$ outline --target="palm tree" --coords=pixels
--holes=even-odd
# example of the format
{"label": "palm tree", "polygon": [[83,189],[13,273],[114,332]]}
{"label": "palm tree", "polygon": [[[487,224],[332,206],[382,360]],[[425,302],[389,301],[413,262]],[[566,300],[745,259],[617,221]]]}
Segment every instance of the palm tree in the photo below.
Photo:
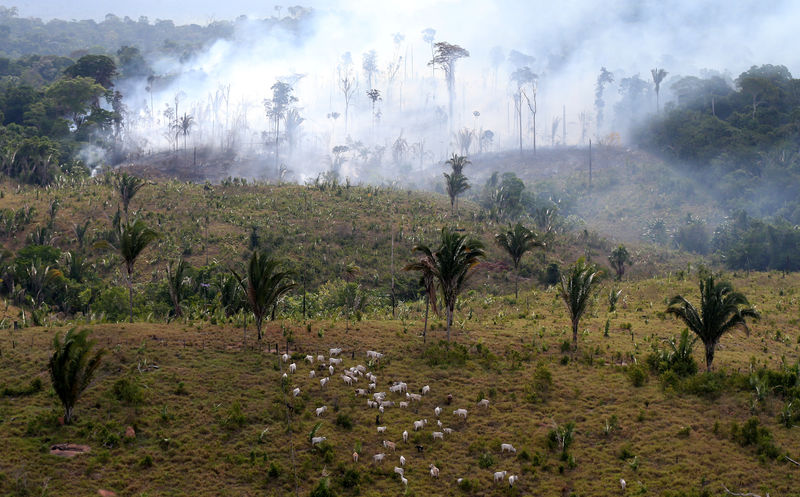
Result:
{"label": "palm tree", "polygon": [[120,195],[126,217],[127,218],[129,203],[139,190],[146,184],[144,180],[136,176],[123,173],[117,177],[116,187]]}
{"label": "palm tree", "polygon": [[450,332],[456,300],[464,285],[478,263],[485,255],[482,241],[462,235],[442,227],[441,236],[441,243],[435,251],[424,245],[418,245],[413,248],[413,252],[418,252],[430,269],[438,284],[446,310],[447,332],[447,340],[450,341]]}
{"label": "palm tree", "polygon": [[659,110],[659,97],[660,85],[668,73],[663,69],[655,68],[651,69],[651,73],[655,87],[655,91],[657,100],[657,113]]}
{"label": "palm tree", "polygon": [[666,312],[678,317],[704,342],[707,370],[711,370],[715,350],[721,337],[726,333],[737,327],[741,327],[749,334],[745,318],[759,319],[760,315],[755,309],[751,307],[746,297],[741,293],[734,291],[732,286],[726,282],[715,283],[713,275],[709,275],[700,279],[700,288],[701,300],[699,309],[695,307],[683,297],[679,295],[674,297],[670,301]]}
{"label": "palm tree", "polygon": [[455,215],[456,209],[456,201],[458,196],[470,188],[467,178],[463,174],[454,172],[453,174],[444,173],[445,183],[446,189],[451,201],[451,213]]}
{"label": "palm tree", "polygon": [[119,251],[124,261],[126,272],[129,292],[130,314],[130,322],[133,323],[133,299],[132,278],[135,261],[144,249],[152,242],[159,237],[158,233],[150,228],[142,220],[136,220],[134,223],[126,222],[120,225],[119,240]]}
{"label": "palm tree", "polygon": [[258,341],[262,339],[262,322],[264,317],[279,301],[287,292],[296,286],[294,282],[289,280],[290,272],[279,271],[279,264],[277,260],[269,257],[266,252],[257,250],[252,253],[248,266],[247,274],[239,276],[234,270],[230,270],[247,296],[247,300],[255,317]]}
{"label": "palm tree", "polygon": [[421,257],[416,262],[410,263],[404,267],[404,271],[420,271],[421,275],[419,285],[424,289],[426,297],[426,305],[423,335],[423,343],[426,343],[427,326],[429,309],[432,305],[434,313],[438,315],[438,309],[436,303],[435,269],[432,265],[430,259],[426,257]]}
{"label": "palm tree", "polygon": [[450,159],[446,160],[446,164],[450,165],[454,174],[463,174],[463,168],[467,165],[472,163],[468,160],[466,156],[460,156],[454,153],[453,153]]}
{"label": "palm tree", "polygon": [[498,245],[508,253],[512,260],[517,276],[515,280],[515,299],[518,298],[519,264],[525,253],[536,247],[540,247],[546,245],[538,240],[536,234],[518,222],[514,227],[509,226],[508,230],[495,235],[495,239]]}
{"label": "palm tree", "polygon": [[577,262],[570,267],[569,271],[562,275],[560,289],[561,296],[567,307],[571,320],[573,336],[573,347],[577,350],[577,341],[579,322],[581,318],[587,309],[593,292],[599,279],[600,274],[595,265],[586,263],[584,259],[580,258]]}
{"label": "palm tree", "polygon": [[54,352],[49,361],[49,370],[54,390],[60,399],[65,410],[64,419],[64,424],[70,424],[72,420],[74,407],[81,394],[89,385],[100,363],[105,350],[97,350],[92,355],[92,349],[95,344],[94,340],[87,340],[89,329],[76,333],[74,327],[65,334],[63,343],[61,343],[57,334],[53,341]]}
{"label": "palm tree", "polygon": [[187,138],[195,122],[193,116],[184,113],[184,115],[178,120],[177,125],[177,130],[183,135],[184,141],[184,150],[186,153],[187,147]]}
{"label": "palm tree", "polygon": [[181,258],[175,267],[173,272],[172,264],[168,261],[166,269],[168,288],[173,305],[174,317],[181,317],[183,314],[180,302],[182,294],[182,289],[185,278],[185,274],[187,269],[187,265],[185,260]]}
{"label": "palm tree", "polygon": [[621,244],[612,251],[608,258],[609,262],[616,273],[616,280],[621,281],[625,271],[625,264],[633,265],[633,262],[625,246]]}

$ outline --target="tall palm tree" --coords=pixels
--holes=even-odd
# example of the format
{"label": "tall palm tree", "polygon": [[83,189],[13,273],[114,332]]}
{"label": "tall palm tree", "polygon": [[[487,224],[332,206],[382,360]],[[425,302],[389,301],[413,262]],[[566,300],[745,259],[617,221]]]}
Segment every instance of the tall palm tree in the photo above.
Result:
{"label": "tall palm tree", "polygon": [[172,265],[169,261],[166,268],[168,288],[173,305],[174,317],[183,317],[183,312],[180,303],[184,281],[186,277],[186,273],[188,266],[185,260],[182,257],[173,269]]}
{"label": "tall palm tree", "polygon": [[116,187],[119,193],[123,208],[127,218],[129,203],[139,190],[146,184],[145,180],[136,176],[123,173],[118,176],[116,183]]}
{"label": "tall palm tree", "polygon": [[742,327],[749,335],[749,331],[745,318],[759,319],[760,315],[755,309],[751,307],[746,297],[741,293],[734,291],[732,286],[727,282],[715,283],[713,275],[709,275],[700,279],[700,288],[701,300],[699,309],[693,305],[680,295],[673,297],[670,301],[666,312],[678,317],[704,342],[707,370],[711,370],[715,350],[721,337],[726,333],[737,327]]}
{"label": "tall palm tree", "polygon": [[95,340],[87,340],[89,329],[76,333],[74,327],[65,334],[63,344],[56,335],[53,341],[54,352],[49,361],[49,370],[54,390],[61,401],[65,410],[64,419],[64,424],[70,424],[73,416],[74,407],[81,394],[89,385],[100,363],[105,350],[98,350],[92,353],[92,349],[95,344]]}
{"label": "tall palm tree", "polygon": [[466,177],[463,174],[454,172],[453,174],[444,173],[445,183],[446,189],[451,201],[451,213],[455,214],[457,206],[456,202],[459,195],[469,189],[470,187]]}
{"label": "tall palm tree", "polygon": [[471,164],[471,161],[468,160],[466,156],[460,156],[454,153],[453,153],[450,159],[445,162],[450,166],[454,174],[463,174],[463,170],[466,165]]}
{"label": "tall palm tree", "polygon": [[655,91],[657,100],[657,113],[659,110],[659,97],[660,85],[668,73],[663,69],[655,68],[651,69],[651,73],[655,87]]}
{"label": "tall palm tree", "polygon": [[130,315],[130,322],[133,323],[133,296],[132,281],[134,265],[138,257],[147,246],[160,236],[158,233],[150,228],[142,220],[137,220],[133,223],[127,222],[120,224],[119,241],[119,252],[123,259],[126,271],[129,293]]}
{"label": "tall palm tree", "polygon": [[570,267],[569,271],[561,276],[560,294],[567,307],[571,320],[573,336],[573,347],[577,350],[577,342],[579,322],[589,305],[592,294],[596,287],[599,280],[600,273],[594,264],[587,264],[582,257],[577,262]]}
{"label": "tall palm tree", "polygon": [[184,115],[178,120],[177,125],[178,131],[183,135],[184,141],[184,150],[186,153],[187,147],[187,138],[190,133],[191,129],[195,123],[193,116],[184,113]]}
{"label": "tall palm tree", "polygon": [[621,281],[625,271],[625,265],[627,264],[632,265],[633,263],[629,253],[624,245],[620,244],[617,248],[612,251],[608,258],[609,262],[616,273],[616,280]]}
{"label": "tall palm tree", "polygon": [[427,328],[429,309],[432,305],[434,313],[438,315],[438,310],[436,300],[435,268],[433,267],[431,259],[424,257],[420,257],[416,262],[410,263],[404,267],[404,271],[420,271],[421,275],[419,285],[424,289],[426,297],[426,305],[423,334],[423,343],[426,343]]}
{"label": "tall palm tree", "polygon": [[544,242],[538,241],[535,233],[518,222],[514,227],[509,226],[508,230],[495,235],[495,239],[498,245],[506,251],[511,258],[513,263],[515,272],[517,273],[515,281],[515,299],[518,298],[519,264],[524,254],[536,247],[541,247],[545,245]]}
{"label": "tall palm tree", "polygon": [[418,245],[412,250],[420,256],[430,268],[441,292],[446,311],[447,333],[447,340],[450,341],[450,333],[456,300],[464,285],[473,272],[476,266],[485,255],[482,242],[474,238],[470,238],[452,231],[445,227],[441,232],[441,243],[434,251],[425,245]]}
{"label": "tall palm tree", "polygon": [[268,256],[266,252],[255,250],[251,256],[246,275],[240,275],[232,270],[230,270],[247,296],[247,300],[255,317],[258,341],[262,339],[262,324],[264,316],[271,310],[288,291],[296,286],[294,282],[290,281],[290,272],[280,271],[278,261]]}

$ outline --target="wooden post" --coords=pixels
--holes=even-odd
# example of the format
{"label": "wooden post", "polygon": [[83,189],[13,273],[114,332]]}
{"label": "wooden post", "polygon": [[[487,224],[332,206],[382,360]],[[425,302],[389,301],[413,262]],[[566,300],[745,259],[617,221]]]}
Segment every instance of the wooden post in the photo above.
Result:
{"label": "wooden post", "polygon": [[589,189],[591,189],[592,185],[592,142],[590,138],[589,143]]}

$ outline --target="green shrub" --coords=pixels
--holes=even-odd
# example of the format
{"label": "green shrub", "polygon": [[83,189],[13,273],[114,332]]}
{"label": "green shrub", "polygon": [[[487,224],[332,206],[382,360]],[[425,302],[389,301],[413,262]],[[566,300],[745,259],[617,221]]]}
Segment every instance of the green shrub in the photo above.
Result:
{"label": "green shrub", "polygon": [[648,379],[648,375],[644,367],[637,364],[628,366],[626,374],[634,387],[641,387],[646,383]]}
{"label": "green shrub", "polygon": [[42,390],[43,386],[43,381],[39,378],[34,378],[29,384],[28,386],[19,388],[7,387],[2,387],[2,396],[15,397],[27,396],[32,395]]}
{"label": "green shrub", "polygon": [[728,380],[723,372],[708,372],[688,377],[681,382],[680,388],[683,392],[705,397],[710,398],[717,398],[728,386]]}
{"label": "green shrub", "polygon": [[635,456],[630,445],[626,443],[622,446],[617,454],[617,457],[622,460],[633,459]]}
{"label": "green shrub", "polygon": [[464,477],[458,485],[461,490],[465,492],[472,492],[476,487],[476,483],[473,481],[469,479],[465,478]]}
{"label": "green shrub", "polygon": [[275,478],[279,477],[282,472],[282,470],[281,466],[277,464],[273,461],[274,462],[271,462],[267,473],[270,478],[275,479]]}
{"label": "green shrub", "polygon": [[187,391],[183,382],[179,382],[174,393],[177,395],[188,395],[188,391]]}
{"label": "green shrub", "polygon": [[438,343],[429,345],[423,352],[423,357],[429,366],[464,366],[469,356],[469,352],[466,346],[455,342],[448,342],[443,340]]}
{"label": "green shrub", "polygon": [[544,273],[543,277],[543,281],[546,285],[550,286],[558,284],[560,281],[560,269],[557,263],[549,263]]}
{"label": "green shrub", "polygon": [[97,300],[92,307],[93,311],[97,313],[104,313],[108,321],[116,322],[125,320],[129,314],[129,306],[128,293],[124,288],[117,286],[110,286],[102,290]]}
{"label": "green shrub", "polygon": [[796,409],[794,405],[794,401],[788,401],[784,406],[779,414],[779,421],[787,428],[792,428],[799,419],[800,421],[800,412]]}
{"label": "green shrub", "polygon": [[548,447],[552,450],[559,450],[562,454],[566,454],[573,440],[575,426],[575,422],[569,422],[562,426],[557,425],[548,432],[547,439]]}
{"label": "green shrub", "polygon": [[773,441],[772,435],[766,427],[760,426],[760,420],[756,417],[752,417],[741,426],[734,422],[731,427],[731,439],[743,447],[754,445],[759,455],[772,459],[776,459],[780,455],[780,451],[775,445]]}
{"label": "green shrub", "polygon": [[495,463],[493,456],[489,452],[484,452],[479,458],[478,464],[480,468],[486,469],[492,467]]}
{"label": "green shrub", "polygon": [[688,329],[684,329],[678,341],[673,337],[666,340],[668,347],[665,349],[660,349],[654,348],[653,352],[647,356],[646,361],[647,365],[654,373],[661,374],[670,371],[681,377],[684,377],[696,374],[697,370],[697,365],[692,355],[694,344],[698,341],[696,337],[690,338]]}
{"label": "green shrub", "polygon": [[537,403],[546,400],[548,394],[553,385],[552,374],[545,364],[539,363],[534,372],[531,382],[526,385],[524,389],[525,396],[525,400],[531,403]]}
{"label": "green shrub", "polygon": [[105,425],[100,425],[94,432],[94,438],[104,447],[111,449],[119,445],[120,441],[120,432],[119,428],[112,424],[107,424]]}
{"label": "green shrub", "polygon": [[133,405],[137,405],[142,403],[144,399],[144,393],[136,380],[125,377],[119,379],[113,384],[112,391],[114,398],[121,402],[124,402]]}
{"label": "green shrub", "polygon": [[361,475],[359,471],[355,469],[347,469],[342,476],[340,480],[340,485],[344,488],[349,489],[353,489],[358,488],[361,480]]}
{"label": "green shrub", "polygon": [[143,457],[139,462],[139,466],[142,468],[149,468],[153,466],[153,461],[152,457],[148,454]]}
{"label": "green shrub", "polygon": [[224,427],[231,429],[243,426],[246,423],[247,419],[238,400],[233,402],[225,417],[220,420],[220,424]]}
{"label": "green shrub", "polygon": [[353,422],[351,418],[348,414],[340,413],[336,416],[335,424],[338,426],[346,430],[351,430],[353,427]]}
{"label": "green shrub", "polygon": [[333,497],[337,494],[330,488],[329,480],[328,478],[324,478],[319,481],[318,485],[313,489],[309,495],[311,497]]}

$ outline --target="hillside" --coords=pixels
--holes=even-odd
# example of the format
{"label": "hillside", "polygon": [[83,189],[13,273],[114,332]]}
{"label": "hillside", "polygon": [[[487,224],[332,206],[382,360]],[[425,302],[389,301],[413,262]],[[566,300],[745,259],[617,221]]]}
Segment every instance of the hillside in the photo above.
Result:
{"label": "hillside", "polygon": [[[446,196],[378,187],[351,187],[340,185],[268,185],[236,180],[214,186],[160,180],[144,186],[131,202],[130,217],[143,220],[160,234],[152,247],[145,250],[134,268],[135,314],[166,319],[172,305],[166,286],[166,264],[184,258],[191,267],[182,296],[191,312],[207,315],[220,309],[222,292],[230,279],[230,268],[240,268],[253,248],[263,249],[281,259],[306,291],[318,293],[320,315],[338,315],[340,303],[322,303],[328,293],[338,295],[349,264],[360,267],[355,280],[371,293],[370,302],[378,308],[389,304],[394,263],[395,300],[416,300],[419,296],[416,276],[401,270],[413,258],[412,247],[418,243],[434,244],[442,226],[454,227],[483,241],[489,256],[470,288],[493,296],[513,289],[510,261],[494,242],[494,237],[507,223],[486,220],[477,204],[462,201],[458,213],[453,216]],[[38,257],[42,269],[48,264],[63,270],[65,282],[45,288],[41,296],[50,309],[48,320],[79,312],[115,320],[125,316],[124,274],[121,259],[114,250],[98,248],[98,242],[113,238],[112,224],[120,206],[112,175],[95,178],[68,178],[52,188],[42,189],[6,181],[0,188],[5,228],[1,235],[6,254],[6,271],[16,268],[17,282],[30,291],[34,282],[24,274],[32,259]],[[563,266],[586,254],[603,265],[614,244],[597,235],[561,226],[554,217],[556,229],[545,250],[540,249],[525,257],[521,267],[522,287],[540,286],[545,280],[548,265]],[[645,245],[634,252],[633,278],[663,273],[685,265],[686,256]],[[298,301],[290,300],[285,312],[299,312]],[[523,222],[535,228],[532,220],[523,217]],[[28,246],[28,253],[20,258],[20,250]]]}
{"label": "hillside", "polygon": [[[568,318],[554,291],[523,292],[518,305],[508,299],[466,296],[459,306],[454,346],[424,345],[419,334],[424,307],[416,303],[402,308],[397,319],[366,320],[346,332],[343,323],[329,320],[283,321],[270,325],[263,343],[255,345],[251,334],[243,350],[241,330],[194,321],[170,325],[149,323],[92,325],[93,335],[109,352],[96,380],[79,402],[74,426],[58,426],[58,402],[50,389],[45,366],[52,336],[64,328],[30,328],[0,333],[0,376],[5,386],[20,390],[38,377],[45,387],[25,396],[4,395],[0,401],[0,432],[6,444],[0,463],[0,489],[4,495],[95,495],[100,488],[122,495],[220,495],[294,495],[307,495],[327,477],[333,495],[403,495],[403,486],[392,470],[403,454],[409,495],[617,495],[623,478],[629,495],[723,495],[725,491],[796,495],[796,467],[760,453],[762,445],[744,445],[737,433],[754,416],[779,452],[798,460],[800,435],[779,422],[786,396],[776,389],[758,396],[748,372],[764,369],[797,376],[797,275],[755,274],[731,279],[761,311],[765,319],[752,325],[749,338],[739,331],[724,337],[715,364],[719,374],[680,381],[648,372],[639,377],[632,362],[643,364],[652,347],[664,348],[663,338],[676,335],[683,326],[662,314],[666,298],[678,292],[697,300],[695,275],[622,283],[623,299],[616,313],[608,313],[604,287],[582,325],[578,353],[565,352],[561,344],[569,339]],[[367,387],[363,379],[350,388],[338,377],[342,367],[366,364],[365,349],[384,352],[385,358],[367,367],[377,375],[377,389],[386,391],[392,381],[406,380],[412,393],[429,384],[431,393],[408,408],[390,407],[379,419],[387,434],[376,434],[376,413],[352,389]],[[335,345],[344,348],[342,365],[324,390],[309,375],[304,355],[323,353]],[[574,422],[573,441],[564,457],[547,443],[549,430]],[[274,352],[276,342],[284,349],[288,332],[292,360],[299,366],[282,391],[280,377],[287,367]],[[67,460],[47,453],[51,445],[65,442],[89,445],[90,452]],[[455,430],[441,441],[433,441],[436,405],[443,407],[442,424]],[[505,470],[520,477],[513,491],[492,481],[492,472]],[[318,435],[328,439],[314,450],[306,437],[319,421]],[[427,418],[425,429],[414,433],[411,421]],[[382,439],[398,442],[396,453],[381,447]],[[501,453],[499,443],[512,443],[517,454]],[[441,469],[438,482],[428,475],[429,463]],[[469,410],[466,422],[451,413],[458,407]],[[373,454],[389,453],[382,464],[371,463]],[[313,411],[324,404],[328,410],[317,419]],[[490,399],[488,409],[475,405],[480,398]],[[602,336],[605,320],[610,320],[609,338]],[[410,431],[409,444],[402,443],[401,431]],[[135,438],[123,436],[128,425],[135,430]],[[351,462],[353,449],[360,451],[359,463]],[[429,343],[443,335],[433,330]],[[469,479],[460,489],[455,478]],[[405,400],[391,393],[389,400]]]}

